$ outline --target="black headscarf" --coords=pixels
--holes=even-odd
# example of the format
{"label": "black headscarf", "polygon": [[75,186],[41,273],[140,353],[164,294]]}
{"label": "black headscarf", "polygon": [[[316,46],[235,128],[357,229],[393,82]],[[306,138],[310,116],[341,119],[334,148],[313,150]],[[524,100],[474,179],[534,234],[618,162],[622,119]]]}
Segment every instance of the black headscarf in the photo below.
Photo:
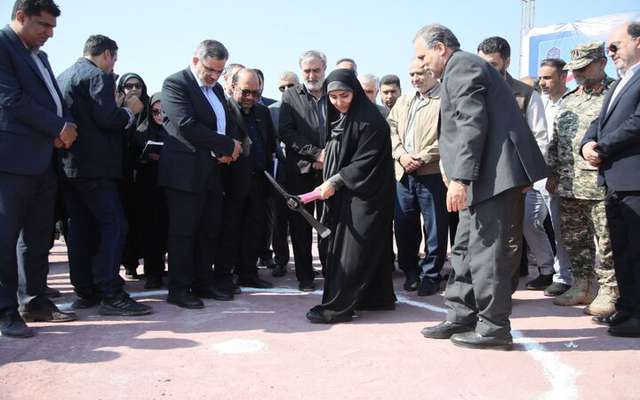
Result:
{"label": "black headscarf", "polygon": [[[147,141],[155,141],[164,142],[166,139],[166,132],[162,124],[157,124],[149,111],[147,118],[138,126],[137,131],[133,134],[132,143],[133,155],[135,160],[139,160],[141,154]],[[161,93],[157,92],[151,98],[149,104],[149,110],[151,110],[152,105],[161,100]]]}
{"label": "black headscarf", "polygon": [[388,181],[393,183],[393,162],[391,158],[391,144],[388,124],[375,105],[369,100],[352,70],[336,69],[326,78],[324,85],[325,92],[331,83],[337,81],[342,83],[353,92],[353,98],[349,108],[344,117],[327,99],[327,120],[326,124],[327,140],[331,138],[332,128],[341,117],[345,119],[342,125],[341,143],[339,153],[335,162],[331,163],[330,171],[325,171],[325,179],[339,173],[344,183],[351,191],[364,198],[369,198],[379,196],[378,189]]}
{"label": "black headscarf", "polygon": [[126,73],[120,77],[118,83],[117,87],[117,91],[124,94],[124,86],[129,79],[135,78],[139,80],[141,84],[141,94],[140,99],[144,105],[143,111],[138,115],[137,120],[135,125],[136,127],[145,121],[146,121],[149,115],[149,106],[150,108],[149,98],[146,85],[144,81],[141,76],[135,73]]}
{"label": "black headscarf", "polygon": [[164,128],[161,124],[157,124],[150,111],[152,108],[153,104],[161,100],[161,92],[158,92],[152,95],[148,103],[149,112],[145,120],[141,122],[136,131],[143,132],[148,132],[151,134],[155,134],[160,135]]}
{"label": "black headscarf", "polygon": [[[328,97],[327,88],[330,83],[336,81],[340,82],[352,90],[354,94],[353,99],[347,114],[347,118],[352,119],[358,114],[359,118],[370,116],[372,111],[379,113],[377,109],[371,102],[366,95],[354,72],[347,69],[336,69],[329,74],[324,83],[324,91]],[[330,100],[327,100],[327,128],[330,132],[331,123],[337,120],[340,116],[340,112],[331,104]]]}

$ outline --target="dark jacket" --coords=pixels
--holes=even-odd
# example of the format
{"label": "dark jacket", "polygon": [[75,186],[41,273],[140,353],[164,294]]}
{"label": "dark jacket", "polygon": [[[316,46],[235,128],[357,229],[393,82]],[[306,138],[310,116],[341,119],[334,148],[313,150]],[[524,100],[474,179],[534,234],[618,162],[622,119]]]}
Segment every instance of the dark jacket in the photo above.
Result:
{"label": "dark jacket", "polygon": [[[326,118],[320,118],[314,105],[314,98],[301,83],[291,88],[287,89],[283,95],[279,118],[279,136],[286,146],[288,172],[300,174],[314,173],[312,166],[324,147],[327,128],[323,125]],[[318,108],[326,115],[326,95],[319,100]]]}
{"label": "dark jacket", "polygon": [[525,121],[515,101],[512,90],[497,70],[478,56],[462,51],[455,51],[447,62],[441,84],[441,129],[439,140],[441,158],[445,173],[449,179],[467,180],[471,182],[467,204],[473,205],[497,195],[511,188],[529,185],[547,175],[546,165],[538,146]]}
{"label": "dark jacket", "polygon": [[16,174],[29,175],[42,174],[51,163],[54,150],[53,141],[60,133],[65,123],[72,120],[62,94],[57,85],[45,52],[39,51],[38,56],[45,66],[62,102],[63,118],[58,117],[56,105],[35,62],[15,32],[10,27],[4,27],[0,33],[0,171]]}
{"label": "dark jacket", "polygon": [[[160,142],[164,143],[168,137],[162,125],[156,124],[150,112],[144,121],[140,124],[132,138],[132,153],[135,164],[136,176],[136,181],[138,185],[146,188],[157,186],[158,168],[159,161],[151,160],[148,155],[143,155],[144,148],[148,141]],[[160,101],[160,92],[152,96],[149,105],[150,109],[155,102]]]}
{"label": "dark jacket", "polygon": [[515,97],[518,107],[522,113],[526,121],[526,115],[527,111],[534,89],[530,86],[518,80],[515,80],[511,75],[507,73],[506,81],[511,88]]}
{"label": "dark jacket", "polygon": [[[158,183],[163,187],[195,193],[199,193],[203,191],[211,173],[217,173],[219,163],[210,155],[213,151],[217,156],[232,155],[234,148],[233,134],[223,135],[216,133],[217,127],[216,116],[211,106],[199,87],[197,82],[190,69],[187,68],[170,76],[164,81],[162,91],[162,106],[166,115],[165,126],[168,136],[161,154],[159,169]],[[227,123],[229,128],[229,112],[222,87],[217,82],[213,89],[216,95],[225,108]]]}
{"label": "dark jacket", "polygon": [[85,58],[81,58],[58,77],[58,82],[75,121],[78,126],[78,137],[71,149],[60,151],[63,173],[70,178],[103,178],[118,179],[122,178],[123,170],[124,129],[129,123],[130,117],[128,112],[116,105],[115,98],[115,84],[113,75],[106,73],[89,60]]}
{"label": "dark jacket", "polygon": [[[251,160],[251,156],[250,146],[248,142],[249,133],[244,121],[240,105],[234,99],[228,98],[228,106],[230,111],[231,123],[237,140],[243,141],[244,151],[236,162],[224,167],[225,172],[224,183],[226,193],[233,198],[242,198],[249,193],[250,177],[253,174],[263,174],[263,171],[254,171]],[[271,115],[268,108],[259,103],[254,106],[252,110],[255,116],[258,129],[262,134],[262,142],[265,146],[263,153],[266,158],[266,170],[271,173],[273,169],[272,155],[275,151],[276,137]]]}
{"label": "dark jacket", "polygon": [[610,108],[611,98],[619,81],[612,86],[604,100],[602,109],[598,118],[593,121],[584,137],[582,145],[595,140],[599,145],[596,149],[603,161],[599,168],[599,176],[598,183],[613,191],[640,191],[640,180],[637,175],[640,170],[640,70],[636,70],[635,74],[627,84],[621,89]]}

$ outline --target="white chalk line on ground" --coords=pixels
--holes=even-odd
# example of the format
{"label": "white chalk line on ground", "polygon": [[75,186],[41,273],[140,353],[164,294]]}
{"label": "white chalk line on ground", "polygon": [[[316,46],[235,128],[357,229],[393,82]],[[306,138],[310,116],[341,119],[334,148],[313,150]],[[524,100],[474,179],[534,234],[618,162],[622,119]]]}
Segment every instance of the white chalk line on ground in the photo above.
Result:
{"label": "white chalk line on ground", "polygon": [[[512,329],[511,333],[516,343],[521,344],[532,358],[541,365],[545,376],[552,386],[551,390],[538,398],[542,400],[578,400],[578,394],[576,382],[579,372],[573,368],[563,363],[557,355],[549,351],[545,346],[526,336],[519,331]],[[234,338],[234,340],[214,345],[213,350],[227,354],[237,354],[248,348],[248,353],[263,350],[257,343],[245,343]],[[273,288],[269,289],[247,288],[242,287],[242,292],[260,295],[322,295],[322,290],[316,290],[312,292],[301,292],[295,289],[287,288]],[[442,314],[446,314],[447,309],[427,303],[409,299],[403,296],[397,296],[398,303],[404,304]],[[129,294],[133,298],[147,298],[167,295],[167,290],[153,290],[155,291],[133,292]],[[262,314],[275,312],[257,312],[244,309],[240,312],[224,312],[222,313]],[[57,306],[62,309],[71,309],[71,303],[62,303]]]}

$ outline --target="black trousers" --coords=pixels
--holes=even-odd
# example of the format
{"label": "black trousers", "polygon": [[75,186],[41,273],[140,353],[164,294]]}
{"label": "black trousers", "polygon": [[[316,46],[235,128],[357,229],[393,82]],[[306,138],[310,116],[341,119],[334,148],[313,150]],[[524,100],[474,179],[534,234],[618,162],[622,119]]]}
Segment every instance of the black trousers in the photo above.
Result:
{"label": "black trousers", "polygon": [[142,236],[140,231],[139,220],[136,207],[137,199],[136,188],[134,182],[122,182],[120,186],[121,194],[121,199],[126,220],[127,220],[128,229],[122,256],[121,264],[129,270],[135,271],[139,265],[139,259],[142,255],[141,245],[140,241]]}
{"label": "black trousers", "polygon": [[290,259],[290,255],[288,239],[289,235],[289,227],[291,215],[289,210],[283,197],[278,194],[276,194],[270,198],[270,210],[272,219],[273,219],[271,231],[271,241],[274,257],[274,261],[279,265],[287,265]]}
{"label": "black trousers", "polygon": [[18,279],[22,280],[20,290],[20,302],[24,304],[40,298],[46,299],[45,291],[48,268],[48,254],[53,225],[52,224],[57,186],[55,173],[51,165],[46,171],[39,175],[29,176],[0,172],[0,314],[17,311],[18,303]]}
{"label": "black trousers", "polygon": [[627,311],[640,315],[640,191],[624,192],[608,191],[605,203],[610,232],[616,278],[620,295],[616,305],[617,311]]}
{"label": "black trousers", "polygon": [[267,234],[267,219],[268,205],[267,203],[268,185],[270,185],[262,174],[253,174],[250,178],[250,185],[249,194],[243,202],[238,220],[240,230],[238,238],[239,240],[238,264],[236,268],[236,272],[240,278],[249,278],[257,276],[257,261],[263,249],[264,238]]}
{"label": "black trousers", "polygon": [[[299,282],[308,282],[313,281],[312,248],[313,235],[312,228],[299,213],[290,212],[291,216],[290,221],[290,228],[291,238],[295,262],[296,275]],[[288,174],[288,180],[289,184],[288,189],[291,194],[303,194],[311,191],[322,183],[322,179],[319,173],[313,173],[311,174]],[[316,218],[321,219],[323,203],[319,201],[305,204],[305,208],[313,215],[315,210]],[[320,245],[320,237],[317,238],[320,261],[324,264],[326,249]]]}
{"label": "black trousers", "polygon": [[165,189],[169,219],[168,256],[169,279],[168,284],[169,292],[188,291],[213,284],[212,268],[216,252],[216,244],[220,234],[222,203],[222,191],[218,171],[213,171],[209,177],[206,188],[202,193],[195,193],[169,189]]}
{"label": "black trousers", "polygon": [[165,254],[167,250],[168,224],[168,214],[164,190],[151,182],[138,182],[136,189],[137,194],[136,219],[141,234],[139,243],[142,256],[144,259],[144,271],[145,277],[161,277],[165,269]]}
{"label": "black trousers", "polygon": [[508,190],[459,212],[459,221],[451,259],[452,271],[448,281],[445,297],[445,303],[448,308],[447,321],[472,325],[477,322],[476,332],[486,336],[498,336],[510,333],[509,317],[511,313],[512,278],[517,269],[520,258],[524,204],[520,187]]}
{"label": "black trousers", "polygon": [[101,178],[73,178],[64,180],[63,185],[65,206],[70,219],[68,251],[71,282],[76,293],[82,297],[90,297],[99,294],[111,298],[121,292],[124,282],[118,273],[128,228],[121,202],[119,186],[117,180]]}

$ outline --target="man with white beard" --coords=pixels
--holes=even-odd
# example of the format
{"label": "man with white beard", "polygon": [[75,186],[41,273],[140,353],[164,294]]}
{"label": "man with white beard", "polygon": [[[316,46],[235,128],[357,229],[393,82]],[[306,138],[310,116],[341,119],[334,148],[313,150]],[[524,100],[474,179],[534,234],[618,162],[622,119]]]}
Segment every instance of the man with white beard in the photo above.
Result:
{"label": "man with white beard", "polygon": [[[324,159],[326,109],[326,95],[323,89],[326,67],[326,57],[321,51],[309,50],[301,55],[298,62],[301,69],[302,84],[298,84],[284,92],[279,119],[279,138],[285,143],[287,156],[285,166],[288,180],[287,189],[295,195],[310,192],[322,183],[322,174]],[[290,231],[295,261],[296,274],[301,292],[315,290],[312,260],[312,229],[300,214],[295,213],[290,220]],[[315,209],[317,217],[322,215],[322,202],[311,202],[305,206],[312,215]],[[324,264],[324,251],[319,245],[320,259]]]}

